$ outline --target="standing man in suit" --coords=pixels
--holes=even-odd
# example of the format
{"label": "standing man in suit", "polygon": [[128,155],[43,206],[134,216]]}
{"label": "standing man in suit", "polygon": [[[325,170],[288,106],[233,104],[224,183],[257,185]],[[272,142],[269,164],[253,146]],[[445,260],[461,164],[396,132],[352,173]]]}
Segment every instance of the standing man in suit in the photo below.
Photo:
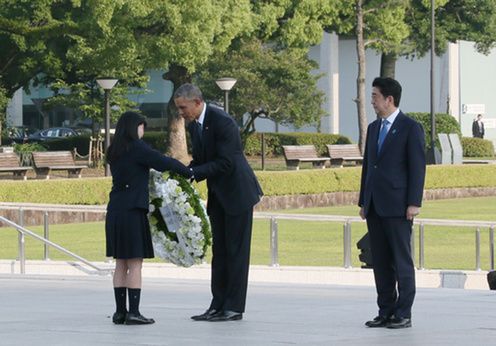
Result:
{"label": "standing man in suit", "polygon": [[366,220],[371,243],[374,275],[378,298],[379,314],[374,319],[365,323],[367,327],[411,328],[411,311],[415,294],[415,273],[411,253],[411,230],[414,217],[419,214],[423,192],[425,176],[425,142],[423,128],[419,123],[405,115],[399,109],[402,88],[398,82],[391,78],[377,78],[373,81],[372,104],[379,118],[368,126],[363,165],[359,202],[361,218]]}
{"label": "standing man in suit", "polygon": [[472,128],[473,137],[476,138],[484,138],[485,131],[484,126],[484,124],[482,120],[482,114],[478,114],[476,119],[473,121]]}
{"label": "standing man in suit", "polygon": [[212,227],[213,239],[213,253],[211,279],[212,302],[204,313],[190,317],[196,321],[222,321],[241,320],[245,310],[253,213],[253,207],[260,200],[262,190],[244,155],[238,126],[232,118],[222,110],[205,103],[200,89],[192,84],[184,84],[177,89],[174,95],[174,101],[180,115],[188,122],[187,126],[193,145],[193,159],[189,165],[196,181],[207,180],[208,195],[207,210]]}

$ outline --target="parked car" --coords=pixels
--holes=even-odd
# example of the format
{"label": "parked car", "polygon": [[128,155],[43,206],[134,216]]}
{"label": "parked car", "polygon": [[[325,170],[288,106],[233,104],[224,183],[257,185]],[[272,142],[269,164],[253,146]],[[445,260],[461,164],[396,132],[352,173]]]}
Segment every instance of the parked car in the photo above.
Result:
{"label": "parked car", "polygon": [[55,127],[37,131],[34,133],[28,136],[28,142],[41,142],[50,140],[63,138],[72,136],[76,136],[78,135],[76,131],[70,128],[60,127]]}

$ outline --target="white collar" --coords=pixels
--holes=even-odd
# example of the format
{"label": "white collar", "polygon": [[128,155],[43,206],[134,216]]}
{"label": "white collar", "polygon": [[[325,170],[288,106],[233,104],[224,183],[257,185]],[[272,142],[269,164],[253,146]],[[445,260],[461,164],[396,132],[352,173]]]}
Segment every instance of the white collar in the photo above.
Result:
{"label": "white collar", "polygon": [[398,115],[400,111],[400,110],[398,107],[393,113],[388,116],[389,117],[387,117],[383,119],[388,121],[390,125],[392,125]]}
{"label": "white collar", "polygon": [[198,123],[203,126],[205,116],[206,112],[206,103],[204,102],[203,108],[199,118],[197,120]]}

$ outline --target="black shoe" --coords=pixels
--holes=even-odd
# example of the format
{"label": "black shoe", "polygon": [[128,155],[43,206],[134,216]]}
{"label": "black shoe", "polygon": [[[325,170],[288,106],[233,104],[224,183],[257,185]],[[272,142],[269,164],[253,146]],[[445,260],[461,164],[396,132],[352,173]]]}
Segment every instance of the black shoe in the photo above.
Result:
{"label": "black shoe", "polygon": [[365,324],[366,326],[371,328],[386,327],[389,323],[391,319],[387,316],[378,316],[371,320],[366,322]]}
{"label": "black shoe", "polygon": [[207,320],[211,322],[226,321],[230,321],[241,320],[243,315],[242,313],[233,311],[226,310],[212,316]]}
{"label": "black shoe", "polygon": [[191,316],[191,320],[192,319],[196,321],[205,321],[207,320],[214,315],[219,313],[220,312],[215,309],[209,308],[203,314]]}
{"label": "black shoe", "polygon": [[127,325],[134,325],[147,324],[151,324],[155,323],[154,319],[145,317],[139,313],[138,314],[132,313],[127,313],[124,323]]}
{"label": "black shoe", "polygon": [[126,317],[127,312],[115,312],[112,317],[112,322],[115,324],[124,324]]}
{"label": "black shoe", "polygon": [[387,328],[392,329],[396,329],[409,328],[412,326],[411,319],[412,318],[395,318],[391,319],[387,326]]}

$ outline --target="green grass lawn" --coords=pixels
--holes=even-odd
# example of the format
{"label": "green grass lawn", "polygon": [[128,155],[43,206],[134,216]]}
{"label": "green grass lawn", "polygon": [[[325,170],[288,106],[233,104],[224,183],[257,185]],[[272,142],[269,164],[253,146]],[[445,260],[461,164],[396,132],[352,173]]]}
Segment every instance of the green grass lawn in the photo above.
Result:
{"label": "green grass lawn", "polygon": [[[317,266],[343,266],[343,224],[331,222],[310,222],[278,220],[279,238],[279,264],[284,265]],[[425,226],[425,267],[432,269],[475,269],[475,228]],[[95,223],[50,225],[50,239],[89,260],[100,261],[105,260],[104,224],[100,222]],[[425,218],[496,221],[496,197],[471,198],[431,201],[424,202],[420,217]],[[254,220],[251,263],[265,265],[270,263],[269,240],[269,220]],[[17,232],[11,228],[0,228],[0,258],[14,260],[17,256]],[[280,211],[287,213],[320,214],[325,215],[358,215],[358,206],[338,206],[336,207],[314,208]],[[489,229],[481,229],[481,264],[483,269],[489,269]],[[43,255],[43,246],[37,241],[26,237],[26,253],[28,259],[41,259]],[[352,243],[355,244],[366,232],[365,223],[352,223]],[[54,260],[71,259],[52,248],[49,257]],[[358,250],[354,245],[352,251],[352,265],[359,268]],[[41,234],[42,226],[29,228]],[[207,261],[211,260],[209,253]]]}

